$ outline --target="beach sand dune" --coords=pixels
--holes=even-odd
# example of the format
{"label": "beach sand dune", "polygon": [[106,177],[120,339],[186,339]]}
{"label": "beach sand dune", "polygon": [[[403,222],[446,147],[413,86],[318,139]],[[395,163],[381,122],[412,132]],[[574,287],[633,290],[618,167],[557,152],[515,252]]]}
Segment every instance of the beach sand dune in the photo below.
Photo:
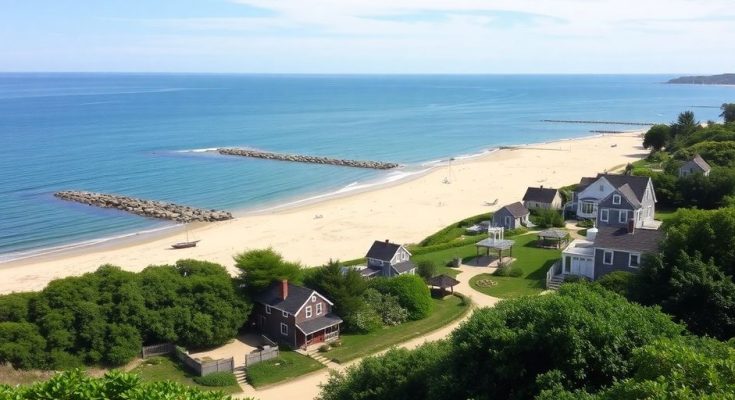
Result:
{"label": "beach sand dune", "polygon": [[[402,243],[417,242],[438,229],[468,216],[495,210],[505,204],[521,200],[527,186],[558,187],[578,182],[580,178],[627,164],[645,156],[639,132],[563,141],[500,150],[481,157],[453,162],[451,166],[439,167],[412,180],[396,183],[365,192],[351,194],[297,207],[242,216],[233,220],[190,227],[189,236],[201,240],[198,247],[174,251],[169,249],[170,244],[181,239],[182,233],[150,238],[139,243],[122,243],[88,248],[66,253],[26,259],[0,264],[0,293],[19,291],[40,290],[52,279],[93,271],[103,264],[117,265],[127,270],[138,271],[149,265],[167,264],[183,258],[195,258],[221,263],[234,271],[232,256],[240,251],[271,246],[290,260],[298,260],[310,266],[323,264],[330,259],[352,259],[362,257],[374,240],[389,240]],[[496,199],[498,203],[492,207],[485,204]]]}

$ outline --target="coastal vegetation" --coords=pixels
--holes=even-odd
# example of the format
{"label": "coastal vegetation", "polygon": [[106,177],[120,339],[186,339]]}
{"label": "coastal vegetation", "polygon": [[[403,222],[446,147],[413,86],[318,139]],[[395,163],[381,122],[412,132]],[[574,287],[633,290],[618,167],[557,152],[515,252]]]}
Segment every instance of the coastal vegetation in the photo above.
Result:
{"label": "coastal vegetation", "polygon": [[156,382],[165,381],[174,382],[189,387],[204,391],[219,391],[230,394],[238,393],[242,391],[233,374],[224,372],[211,374],[204,377],[197,376],[190,371],[180,362],[175,357],[165,356],[158,356],[145,359],[136,367],[129,372],[139,376],[142,382]]}
{"label": "coastal vegetation", "polygon": [[701,84],[724,85],[735,85],[735,74],[731,73],[727,73],[725,74],[712,75],[704,76],[684,76],[672,79],[666,83],[673,84]]}
{"label": "coastal vegetation", "polygon": [[182,260],[171,266],[151,266],[138,273],[127,272],[113,266],[102,266],[96,272],[52,281],[45,289],[37,293],[14,293],[0,297],[0,309],[4,310],[0,320],[0,361],[22,369],[36,368],[62,370],[88,364],[118,366],[127,363],[139,353],[142,344],[172,342],[185,346],[197,348],[220,345],[230,340],[244,323],[250,311],[250,304],[238,294],[234,283],[224,267],[212,263],[190,260]]}
{"label": "coastal vegetation", "polygon": [[4,399],[27,400],[52,399],[68,399],[91,400],[96,399],[119,400],[153,400],[176,399],[199,400],[228,400],[232,398],[220,391],[203,391],[171,381],[144,382],[137,374],[112,371],[101,378],[92,378],[80,370],[70,370],[56,375],[49,380],[26,386],[11,387],[6,385],[0,385],[0,398]]}
{"label": "coastal vegetation", "polygon": [[554,398],[700,398],[707,395],[722,399],[735,388],[735,348],[712,339],[687,336],[684,327],[671,321],[669,316],[656,309],[633,304],[618,295],[592,284],[576,283],[563,285],[558,294],[526,297],[503,301],[495,307],[478,310],[446,340],[427,344],[415,350],[395,349],[381,356],[367,358],[344,373],[334,373],[320,395],[322,400],[402,398],[442,399],[447,398],[503,399]]}

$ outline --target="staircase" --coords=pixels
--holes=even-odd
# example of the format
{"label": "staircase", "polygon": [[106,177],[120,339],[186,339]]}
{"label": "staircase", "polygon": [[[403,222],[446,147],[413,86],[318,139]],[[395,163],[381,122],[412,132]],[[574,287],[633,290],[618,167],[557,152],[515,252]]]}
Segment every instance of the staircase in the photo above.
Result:
{"label": "staircase", "polygon": [[238,384],[245,384],[247,383],[246,374],[246,368],[245,365],[234,368],[233,373],[235,376],[237,380]]}
{"label": "staircase", "polygon": [[550,279],[547,284],[547,289],[550,290],[558,290],[560,286],[564,283],[565,279],[565,275],[556,275]]}
{"label": "staircase", "polygon": [[324,365],[327,366],[330,361],[328,358],[323,355],[323,353],[319,352],[318,347],[317,348],[311,349],[307,351],[306,350],[306,355],[311,358]]}

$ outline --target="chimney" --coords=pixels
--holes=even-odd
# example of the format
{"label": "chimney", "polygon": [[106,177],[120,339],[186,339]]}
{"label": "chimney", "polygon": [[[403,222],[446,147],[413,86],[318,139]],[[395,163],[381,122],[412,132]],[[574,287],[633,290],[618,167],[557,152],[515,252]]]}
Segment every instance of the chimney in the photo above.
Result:
{"label": "chimney", "polygon": [[543,189],[543,185],[540,185],[540,189]]}
{"label": "chimney", "polygon": [[387,245],[389,243],[389,239],[386,239],[385,242]]}
{"label": "chimney", "polygon": [[280,293],[279,293],[282,300],[286,300],[286,299],[288,295],[288,281],[286,280],[282,280],[281,282],[280,289]]}
{"label": "chimney", "polygon": [[634,219],[629,219],[628,222],[627,227],[629,235],[630,234],[634,234],[635,230],[635,223]]}

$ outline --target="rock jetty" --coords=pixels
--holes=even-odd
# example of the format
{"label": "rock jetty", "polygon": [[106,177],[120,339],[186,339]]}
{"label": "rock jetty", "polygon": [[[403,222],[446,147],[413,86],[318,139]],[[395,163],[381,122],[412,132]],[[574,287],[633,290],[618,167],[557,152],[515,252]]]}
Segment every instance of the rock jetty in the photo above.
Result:
{"label": "rock jetty", "polygon": [[54,194],[57,198],[103,208],[112,208],[147,217],[170,220],[184,223],[193,222],[212,222],[233,219],[231,212],[201,209],[165,202],[140,199],[124,196],[82,191],[62,191]]}
{"label": "rock jetty", "polygon": [[274,160],[306,163],[319,164],[324,164],[349,167],[374,169],[383,170],[392,169],[400,166],[399,164],[386,162],[372,161],[364,161],[312,156],[293,154],[285,154],[233,148],[222,148],[217,150],[220,154],[225,155],[249,157],[256,158]]}

